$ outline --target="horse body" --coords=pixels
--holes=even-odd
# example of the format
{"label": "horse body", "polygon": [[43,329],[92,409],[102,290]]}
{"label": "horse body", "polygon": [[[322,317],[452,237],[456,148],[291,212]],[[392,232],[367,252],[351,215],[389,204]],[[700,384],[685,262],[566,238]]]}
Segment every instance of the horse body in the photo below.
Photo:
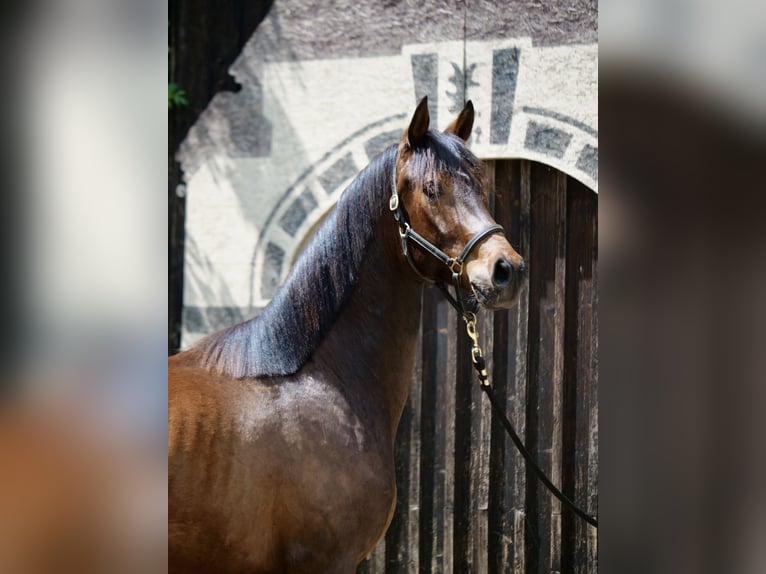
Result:
{"label": "horse body", "polygon": [[[421,103],[405,138],[360,174],[361,183],[352,185],[297,266],[271,306],[259,318],[214,335],[189,350],[169,359],[169,555],[171,572],[350,573],[374,547],[392,519],[395,502],[394,445],[396,430],[411,384],[419,322],[422,284],[408,267],[386,201],[394,162],[398,162],[399,186],[406,188],[408,152],[413,157],[413,124],[419,138],[427,138],[427,107]],[[411,220],[449,244],[460,244],[489,218],[481,201],[483,213],[463,217],[465,229],[453,236],[440,229],[445,224],[424,218],[429,200],[413,196],[409,202]],[[471,283],[482,280],[479,268],[487,268],[495,283],[500,283],[498,249],[505,261],[517,256],[504,239],[493,237],[483,243],[478,254],[468,261]],[[427,274],[439,274],[423,253],[414,258]],[[306,302],[292,301],[313,292],[316,298]],[[506,295],[505,284],[492,296],[499,300]],[[340,258],[356,261],[345,269]],[[492,289],[474,286],[482,294]],[[471,195],[468,204],[478,203]]]}
{"label": "horse body", "polygon": [[[419,317],[419,297],[403,291],[417,289],[411,280],[395,285],[396,274],[367,273],[337,324],[303,368],[295,375],[266,379],[238,380],[201,371],[193,350],[171,358],[169,397],[170,412],[171,492],[171,554],[174,546],[200,549],[194,560],[202,571],[303,572],[331,572],[338,561],[342,571],[349,571],[370,552],[391,521],[395,499],[393,440],[410,384]],[[397,304],[378,306],[386,293],[398,292]],[[366,301],[371,297],[379,302],[371,307]],[[186,559],[183,572],[194,566]],[[259,493],[249,498],[242,493]],[[387,274],[389,281],[378,280]]]}

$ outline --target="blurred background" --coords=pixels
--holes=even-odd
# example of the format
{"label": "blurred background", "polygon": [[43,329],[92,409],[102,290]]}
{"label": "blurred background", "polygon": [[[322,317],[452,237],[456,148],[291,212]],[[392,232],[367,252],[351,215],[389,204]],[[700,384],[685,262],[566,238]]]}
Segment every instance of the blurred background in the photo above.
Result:
{"label": "blurred background", "polygon": [[3,234],[2,361],[0,419],[0,571],[9,573],[60,572],[150,572],[166,570],[166,340],[167,288],[165,181],[167,122],[166,108],[168,11],[164,3],[109,0],[40,1],[4,5],[2,19],[3,107]]}
{"label": "blurred background", "polygon": [[[4,6],[2,57],[6,76],[3,105],[2,281],[0,448],[0,572],[149,572],[166,570],[165,361],[168,347],[168,278],[175,272],[167,257],[166,240],[176,223],[165,208],[175,143],[184,127],[170,127],[162,96],[168,84],[169,102],[190,101],[191,89],[168,78],[169,14],[165,4],[121,0],[61,0]],[[600,396],[599,565],[606,572],[763,572],[766,568],[766,448],[764,353],[766,346],[766,227],[763,223],[766,155],[766,41],[764,4],[750,0],[653,2],[604,0],[599,4],[600,228]],[[463,3],[445,3],[445,9],[464,10]]]}
{"label": "blurred background", "polygon": [[766,340],[766,228],[762,221],[766,200],[761,173],[766,163],[766,5],[754,2],[601,2],[599,6],[599,108],[601,125],[600,334],[600,488],[600,565],[608,572],[764,572],[766,555],[762,542],[766,533],[766,455],[760,438],[765,436],[766,378],[763,359]]}

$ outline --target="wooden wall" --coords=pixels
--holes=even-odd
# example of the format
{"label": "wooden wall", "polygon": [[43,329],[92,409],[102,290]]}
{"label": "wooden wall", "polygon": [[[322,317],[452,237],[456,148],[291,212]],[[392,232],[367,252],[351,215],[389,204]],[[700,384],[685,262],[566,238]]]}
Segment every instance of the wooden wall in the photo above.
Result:
{"label": "wooden wall", "polygon": [[[436,289],[425,289],[420,358],[408,404],[401,420],[397,441],[398,502],[394,519],[383,541],[359,569],[359,573],[420,572],[490,573],[597,572],[597,532],[557,502],[530,471],[497,421],[471,370],[468,341],[461,320]],[[497,192],[492,197],[496,219],[505,226],[510,240],[527,261],[528,269],[518,306],[506,312],[479,314],[481,338],[494,386],[515,428],[547,474],[572,500],[592,514],[597,512],[598,458],[597,343],[597,195],[576,180],[543,164],[522,160],[499,160],[487,163]]]}

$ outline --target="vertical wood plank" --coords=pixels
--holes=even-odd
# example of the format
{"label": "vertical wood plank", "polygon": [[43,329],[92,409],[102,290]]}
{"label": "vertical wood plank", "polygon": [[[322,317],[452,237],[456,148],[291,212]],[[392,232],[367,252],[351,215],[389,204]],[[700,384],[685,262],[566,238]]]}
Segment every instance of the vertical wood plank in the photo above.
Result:
{"label": "vertical wood plank", "polygon": [[[540,199],[546,197],[541,189],[544,184],[540,175],[540,170],[534,163],[530,170],[530,186],[532,190],[531,221],[531,239],[529,264],[530,282],[529,319],[528,329],[527,400],[527,431],[526,446],[544,470],[546,466],[539,455],[538,441],[539,395],[539,366],[540,344],[543,339],[541,331],[540,311],[542,294],[545,282],[545,274],[551,275],[545,252],[547,244],[540,239],[545,239],[543,211],[545,203]],[[539,522],[538,494],[536,478],[527,470],[526,509],[529,519],[529,527],[525,533],[525,557],[530,574],[540,572],[540,540],[545,535]]]}
{"label": "vertical wood plank", "polygon": [[383,574],[385,571],[385,566],[386,562],[385,557],[386,552],[385,547],[385,537],[383,537],[370,555],[360,563],[357,569],[357,574]]}
{"label": "vertical wood plank", "polygon": [[[562,402],[563,380],[563,331],[564,323],[566,202],[564,175],[540,164],[532,164],[532,232],[530,250],[530,289],[528,366],[527,445],[535,455],[541,467],[554,483],[561,484],[561,427],[559,415]],[[529,472],[527,478],[527,510],[529,518],[535,517],[529,538],[526,555],[528,570],[534,572],[560,572],[559,554],[560,544],[560,503],[550,497],[547,491]]]}
{"label": "vertical wood plank", "polygon": [[[555,196],[554,201],[555,207],[554,218],[556,244],[555,261],[553,346],[554,356],[552,386],[552,407],[550,413],[552,419],[551,442],[551,481],[560,487],[562,483],[563,459],[563,406],[564,388],[563,384],[564,362],[564,338],[566,298],[567,232],[567,176],[562,172],[551,170]],[[561,512],[561,502],[548,494],[547,500],[550,502],[551,530],[548,567],[550,572],[561,572],[561,537],[562,533]]]}
{"label": "vertical wood plank", "polygon": [[[471,391],[471,449],[470,472],[470,545],[472,572],[479,574],[486,574],[489,570],[489,525],[488,521],[489,505],[490,443],[491,407],[481,391],[475,372],[471,369],[470,381]],[[479,343],[485,356],[490,380],[493,376],[494,361],[492,354],[494,333],[493,328],[494,312],[482,309],[477,316]],[[485,162],[487,179],[489,187],[488,206],[490,213],[494,212],[496,202],[495,185],[495,162]],[[461,323],[463,330],[465,325]]]}
{"label": "vertical wood plank", "polygon": [[436,571],[434,561],[435,537],[435,510],[441,506],[442,500],[436,495],[437,473],[435,458],[437,440],[436,429],[437,410],[439,406],[437,399],[437,385],[443,380],[440,376],[439,337],[444,338],[444,334],[439,334],[437,300],[440,296],[433,287],[425,287],[423,295],[422,324],[422,346],[421,409],[420,413],[421,427],[421,445],[419,467],[420,508],[419,517],[419,572],[424,574]]}
{"label": "vertical wood plank", "polygon": [[391,573],[405,571],[409,560],[406,536],[407,529],[408,509],[410,502],[410,486],[408,468],[411,437],[411,428],[413,416],[411,405],[408,401],[404,409],[399,423],[395,446],[395,469],[397,489],[397,495],[396,506],[393,518],[385,536],[386,547],[385,558],[385,573]]}
{"label": "vertical wood plank", "polygon": [[[563,465],[562,492],[578,505],[579,501],[575,495],[577,470],[581,465],[581,453],[576,452],[579,419],[578,394],[581,381],[579,376],[578,367],[582,358],[579,354],[578,338],[580,329],[580,310],[579,302],[584,236],[583,215],[582,211],[585,207],[575,187],[568,180],[567,193],[567,259],[564,382],[564,409],[563,440],[564,446]],[[577,524],[578,518],[565,508],[562,515],[562,568],[569,572],[581,573],[583,548],[582,544],[587,542],[581,535]]]}
{"label": "vertical wood plank", "polygon": [[[489,567],[488,560],[489,534],[488,530],[489,490],[490,429],[492,417],[491,406],[481,389],[475,372],[472,368],[470,377],[472,398],[471,463],[471,530],[472,572],[479,574],[487,574]],[[479,329],[479,343],[485,355],[490,381],[493,376],[494,362],[491,351],[493,347],[493,313],[488,310],[481,310],[477,318]]]}
{"label": "vertical wood plank", "polygon": [[[486,417],[480,390],[475,383],[470,354],[470,340],[466,334],[464,321],[455,313],[456,318],[457,348],[455,380],[454,519],[454,572],[487,573],[487,554],[488,462],[489,454],[488,433],[485,441],[484,428]],[[485,342],[492,330],[486,326],[491,323],[490,315],[482,311],[478,316],[480,338]],[[488,176],[493,174],[494,167],[491,163],[488,167]],[[490,194],[490,202],[494,202],[494,196]]]}
{"label": "vertical wood plank", "polygon": [[[598,461],[598,343],[598,208],[597,195],[593,195],[591,223],[593,240],[591,256],[592,261],[591,276],[591,290],[592,312],[590,317],[591,329],[591,344],[587,360],[590,371],[586,381],[588,401],[583,403],[588,412],[587,435],[587,443],[588,461],[585,491],[586,499],[586,509],[593,515],[598,515],[598,478],[599,474]],[[598,538],[596,528],[588,527],[587,532],[588,541],[585,571],[591,574],[598,574]]]}
{"label": "vertical wood plank", "polygon": [[[527,271],[524,277],[517,307],[515,311],[517,318],[515,329],[510,338],[516,344],[509,352],[509,358],[513,359],[514,371],[508,371],[513,378],[509,383],[509,389],[506,406],[519,437],[527,444],[528,360],[530,297],[530,271],[533,267],[531,259],[532,224],[532,190],[531,161],[520,161],[519,170],[519,242],[518,251],[525,259]],[[515,550],[513,558],[513,572],[517,574],[525,574],[527,570],[527,534],[528,530],[527,503],[527,474],[524,461],[514,450],[514,456],[507,458],[506,471],[512,473],[513,479],[508,494],[513,502],[513,535]],[[506,449],[513,448],[507,440]]]}
{"label": "vertical wood plank", "polygon": [[422,447],[421,424],[421,404],[423,371],[422,360],[422,324],[417,351],[418,364],[414,374],[413,384],[410,392],[409,401],[412,411],[411,436],[409,458],[407,467],[409,484],[409,504],[407,510],[407,525],[406,538],[408,559],[406,572],[410,574],[417,574],[419,570],[419,524],[421,491],[420,493],[419,468]]}
{"label": "vertical wood plank", "polygon": [[[454,441],[453,431],[454,425],[454,334],[451,322],[451,308],[438,290],[428,286],[426,298],[430,308],[428,317],[433,354],[427,361],[424,356],[424,372],[429,378],[423,381],[424,400],[421,408],[424,437],[427,432],[432,438],[428,447],[429,453],[421,464],[421,490],[426,508],[421,511],[421,547],[430,550],[430,560],[425,557],[420,558],[420,569],[424,572],[450,572],[452,567],[452,510],[454,475],[454,462],[452,456]],[[433,405],[429,414],[427,404]],[[430,513],[425,514],[430,503]]]}
{"label": "vertical wood plank", "polygon": [[[594,410],[595,379],[594,362],[597,341],[594,330],[596,318],[594,277],[596,250],[596,227],[597,199],[594,193],[578,182],[570,178],[567,183],[568,191],[567,274],[565,384],[565,429],[564,492],[583,508],[592,513],[588,496],[589,483],[588,476],[593,457],[591,439],[596,421]],[[568,571],[583,573],[591,571],[589,564],[590,527],[569,511],[565,511],[563,519],[564,537],[562,541],[562,558]]]}
{"label": "vertical wood plank", "polygon": [[[512,529],[512,501],[505,498],[505,486],[511,479],[506,474],[505,464],[506,458],[506,445],[505,432],[498,419],[494,417],[491,424],[488,505],[488,571],[494,574],[508,571],[507,565],[511,564],[513,548]],[[499,401],[505,405],[507,395],[508,363],[508,336],[509,322],[508,313],[498,313],[494,321],[492,384]]]}
{"label": "vertical wood plank", "polygon": [[472,555],[470,545],[471,536],[470,505],[470,462],[472,407],[471,381],[472,369],[469,357],[470,348],[469,339],[466,333],[462,319],[453,313],[453,329],[456,334],[457,346],[455,359],[454,442],[454,529],[453,534],[454,556],[454,572],[472,572]]}
{"label": "vertical wood plank", "polygon": [[454,312],[445,299],[439,299],[437,319],[440,336],[438,360],[440,365],[440,375],[437,386],[437,399],[439,406],[437,422],[437,454],[436,464],[439,471],[437,485],[441,504],[435,508],[438,522],[435,526],[435,572],[453,573],[454,553],[454,507],[455,461],[454,457],[455,447],[455,381],[457,344],[457,336],[454,325]]}
{"label": "vertical wood plank", "polygon": [[[515,545],[513,533],[513,476],[506,462],[512,461],[513,455],[507,451],[510,445],[500,421],[493,418],[491,429],[489,482],[489,533],[488,548],[490,572],[507,572],[512,564]],[[510,406],[509,389],[515,379],[515,346],[519,306],[506,312],[498,313],[494,317],[492,355],[493,361],[492,382],[495,393],[511,417],[513,410]],[[500,160],[495,163],[495,218],[505,229],[508,240],[518,249],[521,233],[519,222],[521,194],[520,169],[521,161]]]}
{"label": "vertical wood plank", "polygon": [[422,334],[419,334],[416,354],[417,358],[409,396],[399,423],[395,445],[395,466],[397,489],[397,501],[394,516],[386,535],[386,572],[393,573],[408,572],[417,573],[418,555],[418,530],[417,526],[419,498],[419,472],[417,460],[420,449],[420,401],[422,369],[421,351]]}

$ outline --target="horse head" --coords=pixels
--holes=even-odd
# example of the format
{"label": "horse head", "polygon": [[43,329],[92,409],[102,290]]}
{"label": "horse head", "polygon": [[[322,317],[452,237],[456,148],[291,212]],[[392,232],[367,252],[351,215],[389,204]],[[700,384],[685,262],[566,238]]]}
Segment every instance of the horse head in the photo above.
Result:
{"label": "horse head", "polygon": [[[459,300],[464,309],[475,309],[477,302],[490,309],[510,308],[516,301],[525,267],[524,260],[512,247],[487,209],[488,187],[483,163],[468,150],[465,144],[471,133],[474,120],[473,104],[469,101],[454,121],[442,132],[428,129],[430,120],[426,98],[422,99],[399,143],[392,194],[391,209],[400,226],[404,254],[415,271],[426,281],[456,284]],[[398,207],[400,195],[402,207]]]}

